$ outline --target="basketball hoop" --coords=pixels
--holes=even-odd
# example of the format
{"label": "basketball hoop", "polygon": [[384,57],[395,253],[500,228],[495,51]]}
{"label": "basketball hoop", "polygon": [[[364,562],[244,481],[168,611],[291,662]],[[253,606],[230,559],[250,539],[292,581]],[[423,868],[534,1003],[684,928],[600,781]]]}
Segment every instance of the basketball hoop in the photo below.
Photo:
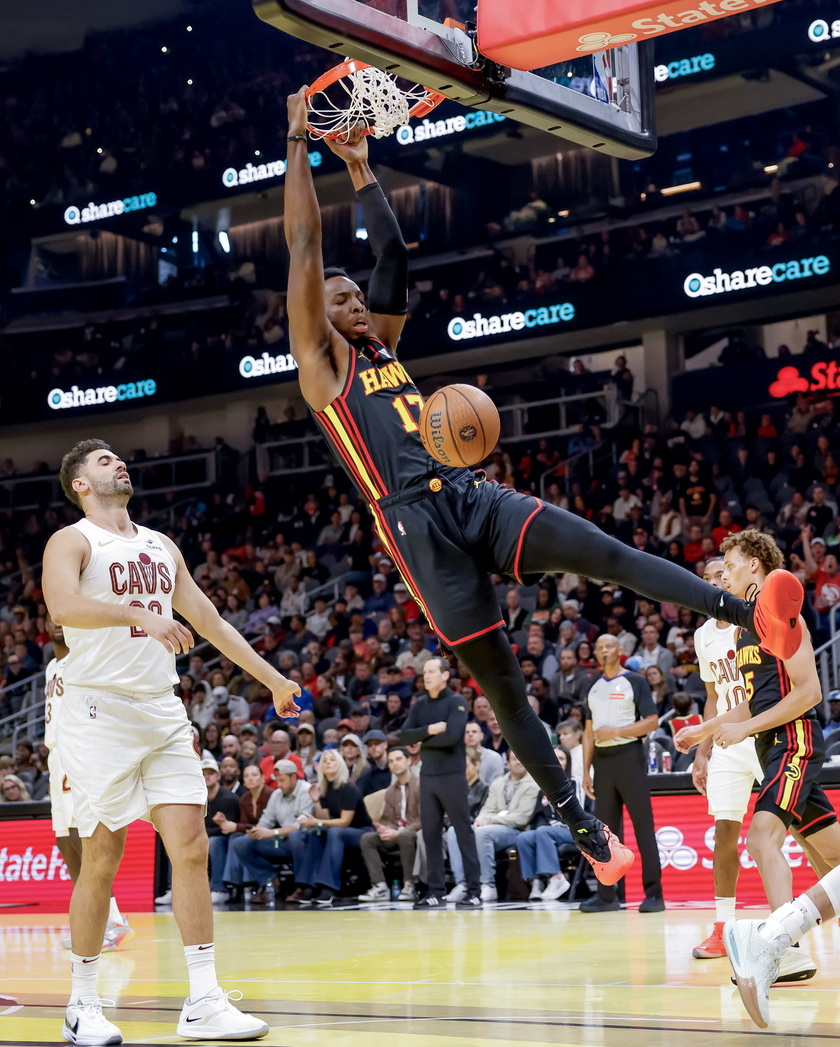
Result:
{"label": "basketball hoop", "polygon": [[308,131],[313,138],[348,139],[353,127],[359,123],[365,125],[361,135],[372,135],[377,138],[388,136],[413,117],[423,117],[443,101],[446,96],[418,85],[401,87],[394,76],[360,61],[346,60],[320,76],[307,90],[306,99],[309,110]]}

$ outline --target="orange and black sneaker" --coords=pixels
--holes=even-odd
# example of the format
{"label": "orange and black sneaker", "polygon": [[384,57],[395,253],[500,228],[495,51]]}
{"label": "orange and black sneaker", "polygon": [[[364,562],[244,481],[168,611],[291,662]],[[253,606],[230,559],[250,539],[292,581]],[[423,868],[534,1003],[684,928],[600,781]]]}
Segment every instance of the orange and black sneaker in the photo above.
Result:
{"label": "orange and black sneaker", "polygon": [[762,648],[775,657],[785,660],[791,658],[797,651],[802,640],[802,627],[799,619],[804,597],[804,590],[798,579],[787,570],[775,569],[768,574],[756,599],[754,613],[755,630]]}
{"label": "orange and black sneaker", "polygon": [[596,877],[603,885],[610,886],[616,884],[629,870],[635,859],[634,852],[620,842],[607,826],[597,819],[593,817],[570,828],[575,844],[592,867]]}
{"label": "orange and black sneaker", "polygon": [[727,953],[723,939],[723,932],[724,922],[715,922],[713,926],[713,930],[709,937],[692,950],[692,956],[695,958],[719,958],[726,957]]}

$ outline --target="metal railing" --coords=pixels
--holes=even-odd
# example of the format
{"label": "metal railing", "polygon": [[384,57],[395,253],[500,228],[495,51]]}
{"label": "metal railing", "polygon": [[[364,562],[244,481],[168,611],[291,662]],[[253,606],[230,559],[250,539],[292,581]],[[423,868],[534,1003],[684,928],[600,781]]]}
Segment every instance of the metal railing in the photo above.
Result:
{"label": "metal railing", "polygon": [[564,462],[545,471],[540,477],[540,497],[546,500],[548,489],[553,483],[563,484],[567,497],[571,492],[571,487],[581,473],[580,466],[582,462],[586,463],[585,473],[590,476],[596,475],[596,471],[608,462],[613,465],[617,462],[617,450],[613,439],[601,441],[592,447],[568,458]]}
{"label": "metal railing", "polygon": [[815,650],[815,658],[820,680],[823,697],[823,706],[828,712],[828,694],[837,687],[838,678],[840,678],[840,632],[835,632],[835,616],[834,612],[840,610],[840,607],[834,607],[830,615],[831,627],[831,638]]}
{"label": "metal railing", "polygon": [[[216,480],[216,451],[210,450],[190,454],[138,461],[129,464],[136,495],[146,496],[165,493],[174,489],[181,491],[211,486]],[[33,511],[49,506],[54,507],[63,506],[65,501],[58,474],[33,475],[0,479],[0,507]]]}

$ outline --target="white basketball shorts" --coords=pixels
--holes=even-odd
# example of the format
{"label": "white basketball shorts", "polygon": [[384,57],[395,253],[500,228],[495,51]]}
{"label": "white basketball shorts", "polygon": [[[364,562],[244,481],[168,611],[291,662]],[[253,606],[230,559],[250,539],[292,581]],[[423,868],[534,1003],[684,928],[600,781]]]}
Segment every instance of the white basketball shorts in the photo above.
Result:
{"label": "white basketball shorts", "polygon": [[57,725],[58,753],[72,791],[77,826],[80,836],[89,837],[100,822],[113,832],[138,819],[151,820],[150,811],[156,806],[165,803],[207,805],[207,792],[200,761],[193,745],[193,733],[181,699],[171,693],[151,699],[145,696],[128,697],[103,690],[66,685]]}
{"label": "white basketball shorts", "polygon": [[48,759],[49,781],[49,793],[51,805],[51,819],[54,833],[58,837],[69,836],[70,829],[77,828],[75,818],[72,791],[65,775],[57,749],[53,748],[49,753]]}
{"label": "white basketball shorts", "polygon": [[741,742],[725,749],[713,745],[708,768],[707,785],[708,810],[715,820],[741,822],[746,814],[754,782],[761,782],[764,776],[756,753],[754,739],[748,738]]}

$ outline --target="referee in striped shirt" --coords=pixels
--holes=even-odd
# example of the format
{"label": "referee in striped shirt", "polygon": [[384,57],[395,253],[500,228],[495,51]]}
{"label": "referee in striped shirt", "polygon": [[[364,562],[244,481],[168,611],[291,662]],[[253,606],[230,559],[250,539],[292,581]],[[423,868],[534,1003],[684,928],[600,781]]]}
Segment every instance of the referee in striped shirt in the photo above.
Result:
{"label": "referee in striped shirt", "polygon": [[[645,898],[639,908],[639,912],[660,912],[665,908],[662,896],[661,869],[654,826],[643,738],[658,727],[658,719],[649,684],[642,675],[622,669],[620,658],[623,651],[615,636],[604,634],[596,641],[595,656],[602,668],[602,675],[590,688],[587,699],[588,710],[583,740],[584,776],[583,782],[586,793],[595,800],[595,814],[618,836],[625,806],[632,821],[641,858]],[[615,911],[621,908],[615,886],[598,885],[598,894],[580,904],[580,910],[587,912]]]}

